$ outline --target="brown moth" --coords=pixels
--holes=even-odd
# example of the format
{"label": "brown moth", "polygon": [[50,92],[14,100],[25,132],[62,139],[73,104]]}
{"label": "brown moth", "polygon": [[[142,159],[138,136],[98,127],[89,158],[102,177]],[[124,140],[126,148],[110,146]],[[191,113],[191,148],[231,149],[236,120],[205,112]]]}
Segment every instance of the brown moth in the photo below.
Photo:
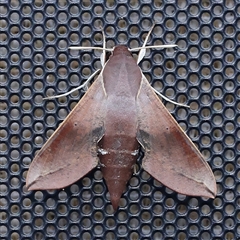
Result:
{"label": "brown moth", "polygon": [[[169,188],[179,193],[192,196],[199,196],[214,198],[216,194],[216,183],[213,173],[201,154],[161,102],[137,64],[128,48],[120,45],[114,48],[110,57],[103,67],[98,77],[83,97],[34,158],[27,175],[26,184],[28,190],[61,189],[75,182],[84,176],[100,163],[101,170],[107,185],[114,210],[118,209],[119,201],[133,172],[133,167],[137,160],[140,147],[144,150],[144,157],[141,166],[153,177]],[[145,50],[140,50],[138,62],[142,59]]]}

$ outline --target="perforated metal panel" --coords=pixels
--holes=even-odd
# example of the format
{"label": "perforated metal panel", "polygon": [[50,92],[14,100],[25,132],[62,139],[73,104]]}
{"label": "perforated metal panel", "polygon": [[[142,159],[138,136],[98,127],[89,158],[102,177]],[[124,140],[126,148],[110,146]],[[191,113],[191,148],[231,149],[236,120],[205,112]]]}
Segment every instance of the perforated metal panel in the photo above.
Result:
{"label": "perforated metal panel", "polygon": [[[0,106],[1,146],[0,164],[1,168],[0,203],[0,233],[1,239],[150,239],[240,239],[239,184],[240,173],[239,168],[239,141],[240,49],[240,5],[238,1],[109,1],[39,1],[12,1],[0,1],[0,29],[0,66],[1,102]],[[148,175],[141,167],[141,157],[138,162],[138,172],[130,180],[122,197],[119,210],[114,213],[109,200],[109,195],[100,170],[96,169],[74,184],[62,190],[27,192],[25,187],[26,173],[35,154],[46,141],[83,95],[84,91],[78,91],[66,97],[45,101],[42,97],[66,92],[78,86],[101,66],[99,59],[101,51],[71,51],[67,48],[72,45],[102,46],[101,25],[106,33],[108,48],[118,44],[125,44],[132,48],[141,46],[153,22],[157,23],[148,44],[178,44],[178,49],[156,50],[148,50],[145,58],[140,65],[151,84],[165,95],[173,100],[190,105],[191,109],[177,107],[170,103],[165,102],[166,106],[186,132],[197,145],[211,167],[216,178],[218,190],[217,197],[213,200],[184,196],[171,191]]]}

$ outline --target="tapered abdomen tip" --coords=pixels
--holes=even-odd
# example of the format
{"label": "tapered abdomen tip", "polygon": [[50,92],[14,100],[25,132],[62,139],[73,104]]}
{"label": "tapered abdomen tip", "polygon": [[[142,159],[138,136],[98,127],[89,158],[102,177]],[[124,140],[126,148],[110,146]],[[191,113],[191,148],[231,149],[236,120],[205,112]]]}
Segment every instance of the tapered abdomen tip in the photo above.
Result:
{"label": "tapered abdomen tip", "polygon": [[106,181],[108,189],[110,196],[110,200],[112,204],[114,211],[118,210],[120,199],[122,195],[125,190],[126,184],[126,182],[124,181],[123,181],[110,180]]}
{"label": "tapered abdomen tip", "polygon": [[111,203],[113,207],[114,211],[115,212],[116,212],[119,206],[119,204],[121,196],[119,197],[112,196],[114,197],[112,197],[110,196]]}

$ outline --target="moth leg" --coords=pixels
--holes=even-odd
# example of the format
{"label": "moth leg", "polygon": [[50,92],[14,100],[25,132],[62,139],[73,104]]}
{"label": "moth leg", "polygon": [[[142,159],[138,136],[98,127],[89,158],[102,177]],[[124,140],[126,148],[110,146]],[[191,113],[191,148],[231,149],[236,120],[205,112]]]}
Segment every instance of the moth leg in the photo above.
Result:
{"label": "moth leg", "polygon": [[190,106],[184,104],[178,103],[174,101],[173,101],[165,96],[163,95],[151,86],[151,87],[156,94],[160,96],[167,101],[172,103],[176,105],[185,107],[190,108]]}
{"label": "moth leg", "polygon": [[104,31],[102,27],[101,28],[101,29],[103,37],[103,51],[101,55],[100,56],[100,60],[102,67],[105,65],[106,59],[106,49],[105,51],[106,47],[106,39]]}
{"label": "moth leg", "polygon": [[133,175],[136,175],[137,173],[137,164],[135,164],[132,166],[133,170]]}
{"label": "moth leg", "polygon": [[155,25],[154,23],[153,25],[149,31],[142,46],[143,49],[141,49],[138,55],[137,62],[138,65],[139,63],[143,58],[145,56],[146,50],[144,47],[146,46],[147,42],[152,31]]}
{"label": "moth leg", "polygon": [[106,167],[106,165],[100,162],[100,159],[98,163],[99,167]]}
{"label": "moth leg", "polygon": [[76,88],[75,88],[68,92],[63,94],[53,96],[49,96],[45,98],[43,98],[43,100],[50,99],[58,98],[61,97],[66,96],[77,90],[82,89],[80,88],[85,88],[87,85],[92,79],[100,70],[99,68],[98,70],[97,70],[87,79],[85,83]]}
{"label": "moth leg", "polygon": [[[104,155],[108,154],[109,152],[106,150],[102,148],[99,148],[98,151],[99,154]],[[100,160],[99,158],[99,163],[100,167],[106,167],[104,164],[100,162]]]}

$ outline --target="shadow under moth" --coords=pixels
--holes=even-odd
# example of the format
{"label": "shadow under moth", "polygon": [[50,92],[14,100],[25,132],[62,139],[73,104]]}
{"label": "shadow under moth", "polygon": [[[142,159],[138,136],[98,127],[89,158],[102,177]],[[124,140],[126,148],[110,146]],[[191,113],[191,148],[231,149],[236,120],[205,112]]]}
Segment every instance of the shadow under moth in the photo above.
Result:
{"label": "shadow under moth", "polygon": [[[146,44],[150,31],[139,53],[137,63],[130,52],[134,50],[129,49],[125,46],[120,45],[113,48],[111,55],[106,63],[104,62],[106,49],[104,40],[102,63],[103,67],[99,75],[83,97],[34,158],[27,175],[26,184],[28,190],[61,189],[75,182],[84,176],[100,163],[101,170],[110,194],[110,200],[115,211],[118,207],[120,199],[133,172],[133,168],[137,160],[140,147],[142,147],[144,154],[142,166],[151,176],[169,188],[179,193],[192,196],[201,196],[209,198],[214,198],[216,194],[216,183],[213,173],[201,154],[196,147],[174,119],[160,100],[142,72],[138,65],[145,54]],[[147,46],[154,48],[172,47],[176,45]],[[74,49],[89,49],[84,47],[77,47]]]}

